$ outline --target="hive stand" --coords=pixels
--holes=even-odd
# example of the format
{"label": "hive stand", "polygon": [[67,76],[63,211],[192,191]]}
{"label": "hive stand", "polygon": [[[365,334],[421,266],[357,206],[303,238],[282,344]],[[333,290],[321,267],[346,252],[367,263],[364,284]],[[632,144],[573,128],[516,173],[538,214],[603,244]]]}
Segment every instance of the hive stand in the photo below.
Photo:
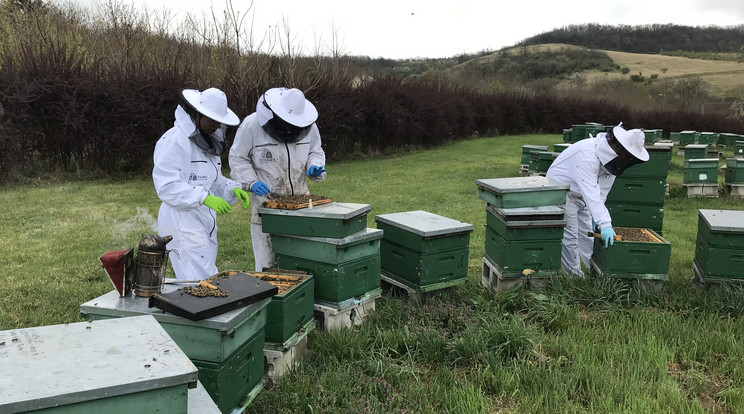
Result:
{"label": "hive stand", "polygon": [[319,328],[326,331],[342,328],[349,328],[353,326],[361,325],[364,321],[375,309],[375,300],[381,296],[381,289],[378,288],[362,296],[357,300],[348,300],[338,304],[316,301],[314,305],[314,315]]}
{"label": "hive stand", "polygon": [[744,198],[744,184],[726,184],[727,193],[730,197],[737,198]]}
{"label": "hive stand", "polygon": [[715,198],[719,196],[718,192],[719,184],[709,184],[699,183],[697,184],[682,184],[686,189],[688,198],[697,197],[702,197]]}
{"label": "hive stand", "polygon": [[526,284],[529,289],[538,289],[546,286],[550,279],[550,275],[538,276],[504,277],[504,273],[497,264],[492,263],[485,255],[483,259],[482,276],[482,285],[495,293],[500,293],[508,290],[518,284]]}
{"label": "hive stand", "polygon": [[693,286],[701,290],[707,290],[713,286],[723,284],[729,284],[744,287],[744,279],[740,279],[713,277],[709,277],[704,274],[696,260],[693,260],[693,273],[694,275],[691,280]]}
{"label": "hive stand", "polygon": [[[617,277],[617,278],[626,282],[629,287],[644,290],[656,292],[661,292],[665,284],[666,280],[661,279],[624,277]],[[590,261],[590,272],[597,277],[603,277],[605,276],[602,271],[595,262],[593,258]]]}
{"label": "hive stand", "polygon": [[265,343],[264,348],[265,365],[264,378],[267,384],[270,386],[278,385],[282,377],[299,365],[302,361],[309,353],[307,345],[309,332],[315,327],[315,320],[308,323],[303,331],[296,334],[286,342],[282,344],[269,343]]}

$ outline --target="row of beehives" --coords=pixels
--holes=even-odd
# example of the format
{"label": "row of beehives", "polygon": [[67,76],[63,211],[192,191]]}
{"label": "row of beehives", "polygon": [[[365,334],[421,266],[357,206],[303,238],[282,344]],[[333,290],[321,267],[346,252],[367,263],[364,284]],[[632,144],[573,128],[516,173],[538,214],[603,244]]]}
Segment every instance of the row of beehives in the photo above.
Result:
{"label": "row of beehives", "polygon": [[[708,144],[734,148],[739,142],[744,146],[744,135],[732,133],[702,132],[690,130],[669,133],[669,140],[677,143],[682,146],[689,144]],[[576,124],[567,129],[563,129],[563,142],[572,143],[589,137],[590,135],[595,136],[601,132],[606,132],[615,125],[603,125],[599,123],[591,122],[587,122],[583,124]],[[664,139],[662,129],[643,129],[646,143],[650,145],[656,142]]]}
{"label": "row of beehives", "polygon": [[[542,177],[516,177],[499,179],[478,180],[479,197],[487,202],[486,251],[484,255],[483,284],[496,291],[503,290],[517,280],[531,281],[542,280],[560,272],[560,253],[563,222],[562,211],[558,206],[564,204],[567,186]],[[718,282],[723,281],[744,281],[744,271],[738,264],[742,259],[741,248],[744,244],[744,211],[700,210],[694,270],[699,280]],[[667,281],[671,246],[660,233],[637,224],[618,226],[613,223],[617,227],[630,227],[639,229],[648,236],[648,240],[625,240],[617,242],[610,248],[605,248],[599,239],[595,239],[593,255],[590,265],[591,271],[598,274],[626,279]]]}

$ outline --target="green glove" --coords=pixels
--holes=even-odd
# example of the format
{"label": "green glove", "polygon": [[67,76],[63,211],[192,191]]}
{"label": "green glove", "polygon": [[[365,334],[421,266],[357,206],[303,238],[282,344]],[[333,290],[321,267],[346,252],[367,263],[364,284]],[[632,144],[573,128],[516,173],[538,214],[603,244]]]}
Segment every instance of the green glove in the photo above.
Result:
{"label": "green glove", "polygon": [[232,191],[238,199],[243,201],[242,208],[246,208],[250,206],[250,201],[248,193],[245,191],[240,187],[235,187]]}
{"label": "green glove", "polygon": [[217,196],[207,195],[203,202],[204,205],[216,211],[218,215],[228,213],[231,209],[230,205],[223,199]]}

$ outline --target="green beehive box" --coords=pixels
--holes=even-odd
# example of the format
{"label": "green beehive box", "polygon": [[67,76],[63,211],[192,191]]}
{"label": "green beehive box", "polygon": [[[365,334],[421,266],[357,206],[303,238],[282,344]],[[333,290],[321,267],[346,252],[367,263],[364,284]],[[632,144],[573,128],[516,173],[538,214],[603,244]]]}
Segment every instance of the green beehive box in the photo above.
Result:
{"label": "green beehive box", "polygon": [[698,140],[697,142],[701,144],[713,144],[713,145],[717,144],[718,140],[718,133],[712,132],[700,132],[698,136]]}
{"label": "green beehive box", "polygon": [[744,141],[736,141],[734,144],[734,156],[739,157],[744,157]]}
{"label": "green beehive box", "polygon": [[622,227],[635,227],[651,229],[660,234],[662,234],[664,210],[663,204],[646,204],[608,201],[605,204],[609,211],[612,218],[613,226]]}
{"label": "green beehive box", "polygon": [[285,343],[294,335],[304,329],[309,322],[313,321],[314,301],[314,277],[310,275],[287,275],[271,275],[270,277],[279,278],[280,282],[283,278],[299,278],[299,282],[287,291],[273,296],[266,309],[267,319],[265,330],[265,341],[270,343],[281,344]]}
{"label": "green beehive box", "polygon": [[621,177],[617,177],[607,197],[608,201],[622,202],[627,203],[641,203],[663,205],[665,200],[666,186],[666,181],[662,179],[646,178],[638,178],[626,177],[624,173]]}
{"label": "green beehive box", "polygon": [[[657,241],[634,241],[624,236],[622,241],[615,241],[612,247],[606,248],[603,241],[598,237],[594,241],[592,261],[599,269],[603,275],[621,278],[667,280],[671,250],[671,244],[654,231],[650,229],[635,228],[652,235]],[[624,234],[623,229],[615,225],[613,220],[613,226],[618,235]]]}
{"label": "green beehive box", "polygon": [[570,143],[572,140],[572,129],[570,128],[568,129],[563,129],[562,139],[564,143]]}
{"label": "green beehive box", "polygon": [[679,145],[684,146],[698,142],[698,137],[699,133],[696,131],[686,130],[688,131],[681,131],[680,134],[680,138]]}
{"label": "green beehive box", "polygon": [[523,145],[522,148],[521,164],[525,165],[529,164],[530,160],[530,151],[547,151],[549,146],[535,145]]}
{"label": "green beehive box", "polygon": [[260,207],[259,211],[262,221],[262,230],[266,233],[315,237],[342,238],[350,236],[364,229],[367,224],[367,214],[371,207],[367,204],[343,203],[332,202],[308,208],[293,210],[277,209]]}
{"label": "green beehive box", "polygon": [[504,239],[510,241],[537,240],[558,240],[562,239],[565,223],[563,210],[556,206],[529,207],[510,209],[502,209],[489,205],[487,209],[486,225]]}
{"label": "green beehive box", "polygon": [[720,133],[718,137],[718,144],[727,147],[732,148],[739,137],[739,135],[738,134],[730,133]]}
{"label": "green beehive box", "polygon": [[683,171],[684,175],[683,179],[685,184],[708,183],[717,183],[718,177],[718,167],[719,159],[715,158],[704,158],[702,159],[689,159],[684,161]]}
{"label": "green beehive box", "polygon": [[670,132],[670,134],[669,139],[674,142],[681,143],[681,137],[682,133],[680,132]]}
{"label": "green beehive box", "polygon": [[712,246],[703,239],[698,238],[696,242],[695,258],[694,259],[704,274],[709,277],[733,279],[744,279],[744,250],[740,247],[718,247]]}
{"label": "green beehive box", "polygon": [[[152,315],[190,359],[214,362],[220,362],[226,359],[259,331],[263,332],[266,321],[266,307],[272,299],[266,298],[244,307],[205,319],[194,321],[149,306],[149,298],[130,295],[121,299],[117,291],[113,290],[79,306],[81,315],[85,319],[98,320],[146,315]],[[178,289],[180,285],[167,283],[172,280],[167,279],[162,292],[167,293]]]}
{"label": "green beehive box", "polygon": [[553,144],[553,152],[559,153],[563,151],[568,148],[571,144],[569,143],[561,143],[557,144]]}
{"label": "green beehive box", "polygon": [[186,414],[188,409],[188,389],[197,387],[197,369],[152,316],[136,317],[45,326],[0,331],[0,406],[0,413],[20,413],[24,412],[69,414],[88,413],[126,414],[144,412],[155,412],[167,414]]}
{"label": "green beehive box", "polygon": [[744,248],[744,211],[736,210],[724,210],[700,209],[698,213],[698,228],[697,239],[701,239],[711,246],[718,247]]}
{"label": "green beehive box", "polygon": [[362,257],[366,257],[379,252],[379,243],[384,231],[376,229],[366,228],[361,231],[347,237],[339,239],[314,237],[283,235],[274,234],[271,236],[275,253],[331,264],[345,263]]}
{"label": "green beehive box", "polygon": [[480,179],[476,181],[479,198],[496,207],[503,208],[535,207],[551,205],[564,205],[566,194],[570,185],[560,183],[542,176],[531,176],[529,177],[517,177],[486,179]]}
{"label": "green beehive box", "polygon": [[665,180],[668,174],[669,167],[672,157],[672,149],[668,146],[658,146],[647,146],[646,149],[649,155],[649,161],[634,165],[624,171],[621,178],[655,178]]}
{"label": "green beehive box", "polygon": [[643,129],[646,144],[652,144],[657,141],[662,139],[663,137],[663,130],[661,129]]}
{"label": "green beehive box", "polygon": [[703,159],[708,157],[708,144],[690,144],[685,146],[684,154],[685,160],[692,159]]}
{"label": "green beehive box", "polygon": [[744,156],[739,158],[728,158],[726,161],[726,165],[725,180],[726,184],[744,184]]}
{"label": "green beehive box", "polygon": [[264,367],[264,356],[263,349],[265,341],[264,330],[257,332],[226,360],[218,363],[198,360],[193,361],[199,370],[199,379],[222,413],[230,412],[241,404],[241,400],[262,382]]}
{"label": "green beehive box", "polygon": [[520,274],[526,269],[537,271],[551,272],[559,270],[561,265],[561,239],[545,240],[522,240],[518,241],[506,240],[500,236],[491,228],[486,225],[485,253],[489,260],[497,265],[507,274]]}
{"label": "green beehive box", "polygon": [[467,270],[469,250],[468,246],[445,250],[441,250],[424,253],[413,250],[387,240],[383,240],[380,246],[382,263],[382,269],[387,276],[392,276],[396,280],[410,287],[420,288],[424,291],[431,290],[426,288],[431,286],[446,287],[464,282],[467,275]]}
{"label": "green beehive box", "polygon": [[321,301],[338,304],[380,288],[380,272],[381,261],[379,249],[372,254],[341,263],[328,263],[276,253],[277,266],[283,269],[299,270],[313,274],[314,282],[314,295],[315,301]]}
{"label": "green beehive box", "polygon": [[473,230],[472,224],[467,223],[421,210],[378,215],[374,218],[378,228],[383,231],[383,240],[394,243],[420,253],[426,253],[468,247],[470,235]]}

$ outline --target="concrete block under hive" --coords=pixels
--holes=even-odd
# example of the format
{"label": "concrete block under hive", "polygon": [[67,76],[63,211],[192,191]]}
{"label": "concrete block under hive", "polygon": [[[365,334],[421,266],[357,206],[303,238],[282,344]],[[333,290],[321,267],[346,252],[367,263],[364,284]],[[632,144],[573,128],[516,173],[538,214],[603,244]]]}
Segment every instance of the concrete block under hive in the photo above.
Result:
{"label": "concrete block under hive", "polygon": [[37,327],[0,331],[0,369],[4,373],[0,378],[0,412],[7,413],[40,412],[49,413],[112,413],[157,412],[167,414],[187,414],[189,389],[197,388],[197,369],[152,316],[138,316],[127,318]]}
{"label": "concrete block under hive", "polygon": [[569,186],[541,176],[533,176],[529,177],[515,177],[476,180],[479,198],[496,207],[503,208],[536,207],[543,206],[553,206],[565,204],[565,199]]}
{"label": "concrete block under hive", "polygon": [[393,284],[398,283],[408,287],[423,291],[429,291],[464,283],[467,273],[470,234],[473,230],[473,225],[425,211],[413,211],[379,215],[375,217],[378,228],[384,232],[380,248],[383,275],[391,279]]}
{"label": "concrete block under hive", "polygon": [[698,215],[698,229],[694,262],[701,273],[704,281],[709,282],[733,280],[744,281],[744,211],[726,210],[716,210],[700,209]]}
{"label": "concrete block under hive", "polygon": [[367,224],[367,214],[370,210],[370,206],[365,204],[331,202],[310,208],[292,209],[281,209],[264,207],[258,208],[262,221],[262,229],[265,233],[315,237],[337,238],[338,239],[347,237],[364,230]]}
{"label": "concrete block under hive", "polygon": [[625,279],[658,280],[668,280],[669,263],[671,251],[671,245],[656,232],[647,228],[614,227],[615,232],[622,237],[622,241],[615,241],[613,245],[606,248],[600,237],[595,239],[593,249],[592,263],[593,269],[602,275]]}

